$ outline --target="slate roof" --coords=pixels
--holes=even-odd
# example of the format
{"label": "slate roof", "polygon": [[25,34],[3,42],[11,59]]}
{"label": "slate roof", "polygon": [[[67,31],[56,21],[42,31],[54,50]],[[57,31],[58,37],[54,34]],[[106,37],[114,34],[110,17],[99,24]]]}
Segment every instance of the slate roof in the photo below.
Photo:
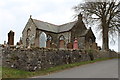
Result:
{"label": "slate roof", "polygon": [[[91,30],[91,26],[89,29],[85,30],[83,30],[80,36],[81,37],[85,37],[87,35],[89,31],[92,31],[93,34],[92,28]],[[92,35],[96,38],[94,34]]]}
{"label": "slate roof", "polygon": [[[39,29],[52,32],[57,33],[68,31],[72,29],[77,22],[77,21],[70,22],[65,24],[60,25],[56,25],[46,22],[35,19],[32,19],[38,29]],[[85,29],[87,30],[83,30],[80,35],[82,37],[83,37],[87,34],[90,29]]]}
{"label": "slate roof", "polygon": [[58,31],[61,32],[68,31],[73,28],[77,21],[72,22],[68,23],[67,23],[59,26]]}
{"label": "slate roof", "polygon": [[90,29],[89,29],[82,31],[82,32],[80,36],[83,37],[87,34]]}
{"label": "slate roof", "polygon": [[65,31],[69,31],[71,28],[72,30],[72,28],[76,23],[77,21],[72,22],[61,25],[56,25],[46,22],[41,21],[39,20],[33,19],[33,21],[37,27],[39,29],[52,32],[57,33],[64,32]]}
{"label": "slate roof", "polygon": [[41,30],[49,31],[57,33],[58,31],[57,26],[49,23],[38,20],[34,19],[33,20],[38,29],[43,29]]}

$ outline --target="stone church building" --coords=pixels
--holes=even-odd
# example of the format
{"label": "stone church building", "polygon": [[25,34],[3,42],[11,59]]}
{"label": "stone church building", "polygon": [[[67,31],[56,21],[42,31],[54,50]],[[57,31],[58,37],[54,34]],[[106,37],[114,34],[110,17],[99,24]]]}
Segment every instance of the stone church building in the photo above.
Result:
{"label": "stone church building", "polygon": [[79,14],[78,16],[78,20],[76,21],[71,22],[64,24],[60,25],[56,25],[46,22],[31,18],[31,15],[22,33],[22,41],[24,46],[26,47],[30,46],[29,47],[35,46],[33,47],[37,47],[54,48],[62,48],[67,49],[65,48],[73,49],[74,41],[76,40],[78,44],[78,48],[81,49],[89,48],[91,47],[96,48],[97,44],[95,43],[95,39],[96,39],[91,29],[92,28],[87,29],[82,19],[82,14]]}

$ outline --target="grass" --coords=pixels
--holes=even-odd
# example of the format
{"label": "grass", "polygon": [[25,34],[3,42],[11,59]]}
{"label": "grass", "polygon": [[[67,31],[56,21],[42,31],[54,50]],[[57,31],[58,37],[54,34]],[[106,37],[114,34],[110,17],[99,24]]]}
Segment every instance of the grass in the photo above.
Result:
{"label": "grass", "polygon": [[59,71],[71,68],[82,65],[92,63],[99,61],[107,60],[111,58],[100,58],[102,59],[98,59],[91,61],[79,62],[71,64],[67,64],[59,66],[53,67],[54,68],[49,68],[44,70],[40,70],[38,71],[32,72],[21,70],[14,69],[10,68],[2,67],[2,77],[5,78],[26,78],[30,77],[43,75],[48,74],[50,73]]}
{"label": "grass", "polygon": [[0,65],[0,80],[2,77],[2,67]]}

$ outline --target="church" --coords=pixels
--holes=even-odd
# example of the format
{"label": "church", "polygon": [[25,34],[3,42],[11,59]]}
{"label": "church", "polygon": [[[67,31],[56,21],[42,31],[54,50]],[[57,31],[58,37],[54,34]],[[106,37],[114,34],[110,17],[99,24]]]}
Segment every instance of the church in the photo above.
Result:
{"label": "church", "polygon": [[43,48],[41,47],[48,48],[56,48],[69,49],[73,49],[74,47],[74,45],[75,41],[76,41],[78,45],[78,49],[95,48],[97,47],[97,43],[95,43],[95,40],[96,38],[91,28],[87,29],[82,19],[82,14],[79,14],[78,17],[79,18],[75,21],[60,25],[57,25],[46,22],[40,20],[34,19],[30,16],[30,17],[27,23],[26,24],[24,29],[22,33],[22,42],[25,47],[38,47]]}

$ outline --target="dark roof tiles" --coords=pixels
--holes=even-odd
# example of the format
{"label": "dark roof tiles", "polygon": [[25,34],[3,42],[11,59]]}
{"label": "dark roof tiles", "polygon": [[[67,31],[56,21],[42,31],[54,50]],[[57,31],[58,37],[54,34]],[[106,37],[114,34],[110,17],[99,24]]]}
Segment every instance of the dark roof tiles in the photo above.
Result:
{"label": "dark roof tiles", "polygon": [[33,21],[39,30],[40,29],[48,31],[57,33],[61,32],[68,31],[71,29],[72,29],[72,28],[76,23],[77,21],[72,22],[61,25],[56,25],[46,22],[41,21],[39,20],[33,19]]}

